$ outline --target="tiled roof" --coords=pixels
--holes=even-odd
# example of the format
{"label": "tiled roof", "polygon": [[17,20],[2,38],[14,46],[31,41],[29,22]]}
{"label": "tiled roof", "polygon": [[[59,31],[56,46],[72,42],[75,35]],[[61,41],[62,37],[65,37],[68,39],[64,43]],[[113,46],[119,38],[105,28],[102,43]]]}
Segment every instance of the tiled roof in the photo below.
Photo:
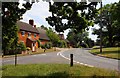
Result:
{"label": "tiled roof", "polygon": [[41,40],[50,40],[46,33],[46,30],[42,29],[41,27],[37,27],[38,32],[39,30],[39,35]]}
{"label": "tiled roof", "polygon": [[20,30],[29,31],[30,32],[39,33],[37,29],[38,28],[36,28],[29,24],[24,22],[18,21],[17,24]]}

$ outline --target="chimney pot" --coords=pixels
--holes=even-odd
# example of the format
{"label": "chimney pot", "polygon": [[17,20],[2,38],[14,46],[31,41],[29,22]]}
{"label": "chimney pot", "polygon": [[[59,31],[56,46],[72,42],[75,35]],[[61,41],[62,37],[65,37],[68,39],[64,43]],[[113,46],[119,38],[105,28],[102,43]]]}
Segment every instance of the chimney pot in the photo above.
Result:
{"label": "chimney pot", "polygon": [[34,26],[34,20],[30,19],[29,22],[30,25]]}
{"label": "chimney pot", "polygon": [[36,28],[36,25],[33,26]]}

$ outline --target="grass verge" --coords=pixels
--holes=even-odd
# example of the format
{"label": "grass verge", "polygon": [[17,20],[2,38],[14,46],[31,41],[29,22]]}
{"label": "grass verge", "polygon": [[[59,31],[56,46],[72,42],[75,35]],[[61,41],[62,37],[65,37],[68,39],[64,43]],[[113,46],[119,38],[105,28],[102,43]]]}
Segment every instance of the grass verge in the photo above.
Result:
{"label": "grass verge", "polygon": [[[55,51],[54,48],[50,48],[52,49],[47,49],[44,53],[44,49],[38,49],[37,52],[31,52],[28,54],[17,54],[17,56],[23,56],[32,55],[45,53],[52,52],[59,52],[61,50],[56,49]],[[14,56],[16,55],[5,55],[4,57],[0,56],[3,58],[15,57]]]}
{"label": "grass verge", "polygon": [[118,59],[120,60],[120,47],[110,47],[108,48],[102,48],[102,53],[100,53],[100,49],[94,49],[90,50],[90,53],[94,53],[93,54],[105,57],[109,58]]}
{"label": "grass verge", "polygon": [[72,78],[72,76],[89,76],[93,78],[93,77],[95,78],[97,76],[115,76],[114,78],[118,77],[119,76],[118,72],[104,69],[97,68],[93,67],[95,68],[79,65],[75,65],[72,67],[71,67],[67,64],[30,64],[26,65],[17,65],[16,67],[13,65],[7,65],[3,66],[2,71],[2,75],[3,77],[8,76],[27,76],[24,78],[28,77],[26,78],[30,77],[31,78],[33,76],[54,76],[52,77],[58,76],[55,78],[62,78],[59,76],[64,76],[66,78]]}

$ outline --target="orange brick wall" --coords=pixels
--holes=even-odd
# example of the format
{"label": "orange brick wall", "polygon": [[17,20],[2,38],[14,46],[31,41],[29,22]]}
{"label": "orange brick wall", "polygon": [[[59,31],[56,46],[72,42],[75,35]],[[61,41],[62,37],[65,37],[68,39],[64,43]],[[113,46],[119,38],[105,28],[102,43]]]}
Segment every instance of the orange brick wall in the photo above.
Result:
{"label": "orange brick wall", "polygon": [[43,45],[48,42],[50,41],[46,40],[40,40],[42,45]]}
{"label": "orange brick wall", "polygon": [[[26,44],[26,43],[28,36],[28,32],[25,32],[25,35],[23,37],[20,30],[18,33],[19,41],[18,42],[24,41],[25,46]],[[38,40],[39,38],[39,34],[36,35],[36,37],[34,37],[34,33],[29,32],[31,33],[31,38],[34,39],[34,38]],[[36,44],[36,48],[38,48],[38,42],[36,42],[35,46]]]}

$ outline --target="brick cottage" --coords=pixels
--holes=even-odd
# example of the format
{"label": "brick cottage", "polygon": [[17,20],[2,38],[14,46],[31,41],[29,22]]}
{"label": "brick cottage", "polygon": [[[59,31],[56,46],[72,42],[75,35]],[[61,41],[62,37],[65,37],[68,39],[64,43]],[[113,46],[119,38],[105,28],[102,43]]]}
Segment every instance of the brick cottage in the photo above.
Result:
{"label": "brick cottage", "polygon": [[36,25],[34,25],[34,21],[33,20],[29,20],[29,24],[24,22],[18,21],[17,24],[19,28],[18,36],[19,38],[18,42],[23,42],[26,46],[27,47],[31,48],[31,49],[34,53],[38,47],[38,43],[37,40],[39,40],[40,36],[39,38],[39,33],[36,27]]}

